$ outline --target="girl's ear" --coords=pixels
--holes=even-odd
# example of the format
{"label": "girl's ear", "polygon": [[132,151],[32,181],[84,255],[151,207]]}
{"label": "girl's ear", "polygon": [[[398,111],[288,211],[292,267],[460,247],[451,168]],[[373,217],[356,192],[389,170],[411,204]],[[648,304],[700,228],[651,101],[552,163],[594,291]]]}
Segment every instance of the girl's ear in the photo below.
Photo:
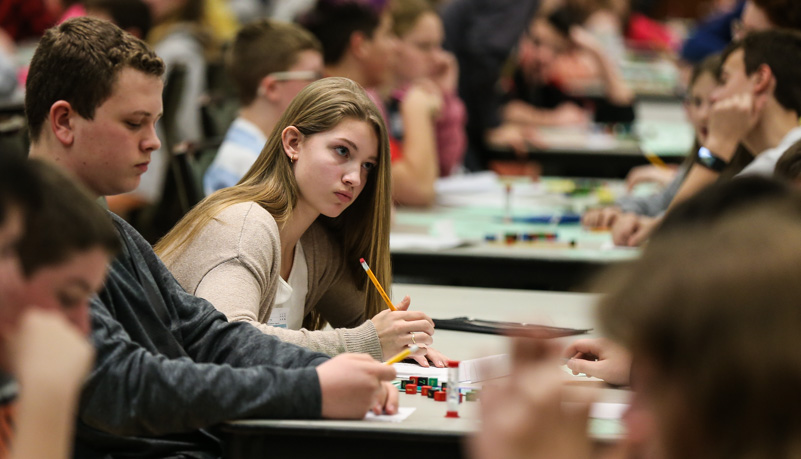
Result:
{"label": "girl's ear", "polygon": [[283,150],[292,163],[297,160],[299,155],[301,142],[303,137],[299,130],[294,126],[288,126],[282,131],[281,135]]}

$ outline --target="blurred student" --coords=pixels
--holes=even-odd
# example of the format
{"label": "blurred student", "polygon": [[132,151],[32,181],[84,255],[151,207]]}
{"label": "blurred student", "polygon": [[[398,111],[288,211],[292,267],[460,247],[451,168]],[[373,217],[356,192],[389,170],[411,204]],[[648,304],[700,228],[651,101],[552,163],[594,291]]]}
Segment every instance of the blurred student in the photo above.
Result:
{"label": "blurred student", "polygon": [[[97,364],[85,384],[80,403],[76,457],[127,455],[135,457],[169,457],[182,454],[197,457],[219,457],[220,441],[206,429],[225,420],[250,417],[319,418],[362,418],[368,410],[396,412],[398,391],[385,382],[394,378],[394,370],[366,356],[350,354],[329,358],[264,334],[247,323],[231,323],[208,302],[185,292],[153,252],[150,245],[120,217],[110,214],[124,249],[111,263],[108,279],[99,295],[91,301],[92,337],[97,353]],[[79,179],[96,197],[134,190],[154,150],[161,146],[154,127],[161,114],[164,64],[146,44],[107,22],[89,18],[77,18],[48,31],[40,42],[32,61],[26,96],[26,110],[32,143],[30,157],[52,160]],[[182,416],[164,415],[177,412]]]}
{"label": "blurred student", "polygon": [[[684,104],[686,114],[695,131],[695,140],[693,148],[687,158],[677,171],[667,170],[672,178],[661,191],[649,196],[641,197],[623,197],[613,206],[588,210],[582,217],[582,225],[592,228],[610,228],[622,213],[631,213],[638,216],[657,217],[666,211],[694,161],[694,154],[706,141],[708,134],[709,111],[711,103],[711,95],[717,85],[717,75],[720,69],[720,59],[716,56],[711,56],[695,67],[689,81],[687,98]],[[627,184],[630,189],[638,183],[660,180],[661,176],[652,174],[663,174],[667,168],[653,166],[641,166],[641,169],[633,168],[627,177]]]}
{"label": "blurred student", "polygon": [[[732,43],[723,54],[719,85],[712,93],[712,103],[708,125],[709,132],[706,141],[697,152],[695,161],[670,205],[668,212],[671,208],[720,178],[721,174],[733,159],[740,143],[755,157],[738,175],[772,175],[778,159],[789,146],[801,139],[801,129],[798,122],[801,111],[801,66],[793,63],[801,60],[801,32],[779,29],[751,33],[740,41]],[[614,244],[632,246],[641,245],[659,224],[660,219],[639,218],[618,219],[612,229]]]}
{"label": "blurred student", "polygon": [[[91,366],[94,352],[86,336],[89,332],[89,300],[102,286],[108,263],[119,248],[119,241],[113,227],[104,213],[83,190],[51,166],[37,161],[18,163],[0,158],[0,374],[14,378],[19,389],[17,398],[4,401],[0,411],[3,421],[0,433],[0,456],[15,458],[64,458],[71,457],[76,412],[81,385]],[[3,392],[16,392],[13,384],[3,387]]]}
{"label": "blurred student", "polygon": [[508,146],[518,153],[524,153],[528,147],[539,143],[535,130],[502,122],[500,109],[503,103],[500,92],[496,90],[501,73],[515,45],[539,6],[538,0],[495,1],[485,0],[450,0],[441,10],[445,36],[444,48],[456,57],[460,71],[458,86],[459,94],[467,109],[467,127],[468,149],[465,155],[465,167],[470,170],[486,169],[489,158],[488,147],[492,145]]}
{"label": "blurred student", "polygon": [[[458,95],[458,67],[454,57],[442,49],[444,34],[442,22],[436,11],[427,0],[391,0],[390,5],[394,34],[398,37],[397,54],[393,67],[394,82],[388,105],[389,117],[388,124],[393,138],[401,143],[393,154],[402,157],[406,149],[434,148],[438,159],[439,176],[447,176],[461,168],[466,147],[466,113],[464,105]],[[424,97],[441,97],[442,103],[439,113],[431,113],[432,119],[415,119],[414,114],[404,102],[410,93],[415,97],[414,91],[421,91]],[[410,140],[426,140],[417,145],[408,144],[405,134],[407,125],[417,126],[415,135],[410,136]],[[416,135],[421,130],[432,133],[435,142]],[[394,162],[399,158],[393,157]]]}
{"label": "blurred student", "polygon": [[[266,147],[239,184],[211,195],[191,211],[154,249],[183,287],[191,293],[208,300],[230,320],[247,322],[280,339],[331,355],[347,352],[367,353],[379,361],[386,360],[412,344],[431,345],[434,323],[422,312],[405,311],[409,304],[408,297],[399,306],[400,311],[389,311],[375,288],[370,284],[358,260],[363,257],[376,272],[383,285],[392,285],[389,252],[390,170],[387,130],[378,110],[358,85],[344,78],[328,78],[311,84],[296,96],[274,128]],[[432,350],[428,358],[443,367],[444,358]],[[329,321],[336,330],[321,330]]]}
{"label": "blurred student", "polygon": [[[620,122],[631,123],[634,119],[633,94],[625,82],[616,64],[590,32],[583,28],[584,14],[576,8],[563,6],[545,15],[536,15],[520,40],[518,51],[518,67],[514,75],[511,89],[505,94],[509,100],[503,108],[503,116],[506,121],[528,125],[544,126],[563,125],[585,125],[590,121],[602,123]],[[554,70],[557,59],[577,54],[589,56],[598,69],[604,93],[601,97],[575,96],[567,93],[566,85],[570,81],[559,81],[560,75]]]}
{"label": "blurred student", "polygon": [[[773,201],[783,199],[792,201],[798,197],[786,182],[760,176],[749,176],[732,180],[715,183],[691,198],[681,203],[667,215],[661,225],[655,232],[653,238],[659,240],[664,234],[681,233],[688,228],[707,227],[716,224],[721,220],[752,207],[764,206]],[[573,342],[564,353],[564,357],[569,359],[566,365],[576,374],[582,373],[603,379],[611,384],[620,385],[628,385],[631,357],[627,351],[608,339],[583,339]],[[649,246],[645,246],[645,252],[650,251]]]}
{"label": "blurred student", "polygon": [[[801,403],[797,389],[801,382],[801,339],[798,331],[801,321],[796,280],[801,274],[801,204],[796,196],[759,203],[714,223],[682,229],[653,240],[641,259],[605,279],[610,292],[602,298],[599,310],[600,323],[609,336],[633,354],[632,378],[634,398],[626,416],[628,434],[611,457],[710,458],[796,458],[801,452],[801,415],[786,408]],[[557,362],[542,342],[520,342],[511,379],[496,393],[483,392],[484,426],[474,445],[475,458],[590,457],[591,443],[587,436],[587,400],[566,404]]]}
{"label": "blurred student", "polygon": [[[396,56],[397,39],[392,30],[392,17],[386,1],[366,2],[358,0],[322,0],[300,21],[322,42],[326,76],[339,76],[349,78],[362,86],[381,111],[386,123],[388,117],[380,91],[391,82],[393,60]],[[391,139],[391,150],[396,151],[403,149],[403,154],[392,161],[392,199],[400,205],[425,206],[433,204],[435,197],[434,183],[439,174],[434,127],[434,120],[441,111],[442,97],[435,90],[428,91],[424,86],[416,85],[410,89],[400,109],[405,128],[402,148],[399,141]]]}
{"label": "blurred student", "polygon": [[108,20],[127,32],[138,38],[143,39],[148,35],[152,25],[152,21],[150,11],[146,3],[142,0],[83,0],[87,16]]}
{"label": "blurred student", "polygon": [[253,164],[267,141],[267,137],[290,102],[305,86],[321,77],[323,69],[322,49],[318,40],[307,31],[295,24],[263,19],[247,24],[239,31],[229,52],[227,60],[228,71],[237,90],[241,107],[239,115],[230,126],[215,158],[204,176],[204,189],[207,194],[234,185],[240,181]]}

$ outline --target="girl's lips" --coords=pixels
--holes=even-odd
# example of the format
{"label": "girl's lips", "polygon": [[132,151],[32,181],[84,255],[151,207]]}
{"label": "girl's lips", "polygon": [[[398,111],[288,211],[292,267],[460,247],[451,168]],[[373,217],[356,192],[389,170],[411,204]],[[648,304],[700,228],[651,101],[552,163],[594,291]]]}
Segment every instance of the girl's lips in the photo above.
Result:
{"label": "girl's lips", "polygon": [[350,194],[342,192],[335,192],[335,193],[342,203],[343,202],[348,202],[352,200],[352,196]]}

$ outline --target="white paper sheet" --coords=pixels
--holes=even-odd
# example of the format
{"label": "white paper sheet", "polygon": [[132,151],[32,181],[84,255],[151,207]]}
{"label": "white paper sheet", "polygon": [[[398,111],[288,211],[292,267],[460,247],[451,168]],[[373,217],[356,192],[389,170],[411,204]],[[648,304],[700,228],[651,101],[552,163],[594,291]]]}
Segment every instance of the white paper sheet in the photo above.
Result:
{"label": "white paper sheet", "polygon": [[401,422],[405,420],[417,408],[411,407],[399,407],[397,414],[392,415],[388,415],[384,414],[378,415],[375,414],[371,411],[368,412],[363,421],[378,422]]}

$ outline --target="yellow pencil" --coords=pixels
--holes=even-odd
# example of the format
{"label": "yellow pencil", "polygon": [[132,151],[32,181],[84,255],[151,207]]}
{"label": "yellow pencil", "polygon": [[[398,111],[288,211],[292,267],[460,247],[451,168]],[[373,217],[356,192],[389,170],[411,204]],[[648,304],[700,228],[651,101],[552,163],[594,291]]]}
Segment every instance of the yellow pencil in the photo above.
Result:
{"label": "yellow pencil", "polygon": [[366,272],[368,276],[377,289],[379,293],[382,297],[388,306],[390,310],[394,311],[398,310],[393,304],[387,294],[384,290],[366,262],[364,258],[360,258],[361,265]]}
{"label": "yellow pencil", "polygon": [[395,363],[399,362],[418,350],[420,348],[416,345],[412,345],[405,349],[391,358],[385,362],[384,361],[385,365],[391,365]]}
{"label": "yellow pencil", "polygon": [[657,167],[663,168],[667,168],[668,167],[664,162],[663,160],[653,153],[643,150],[643,154],[648,161],[653,165]]}

